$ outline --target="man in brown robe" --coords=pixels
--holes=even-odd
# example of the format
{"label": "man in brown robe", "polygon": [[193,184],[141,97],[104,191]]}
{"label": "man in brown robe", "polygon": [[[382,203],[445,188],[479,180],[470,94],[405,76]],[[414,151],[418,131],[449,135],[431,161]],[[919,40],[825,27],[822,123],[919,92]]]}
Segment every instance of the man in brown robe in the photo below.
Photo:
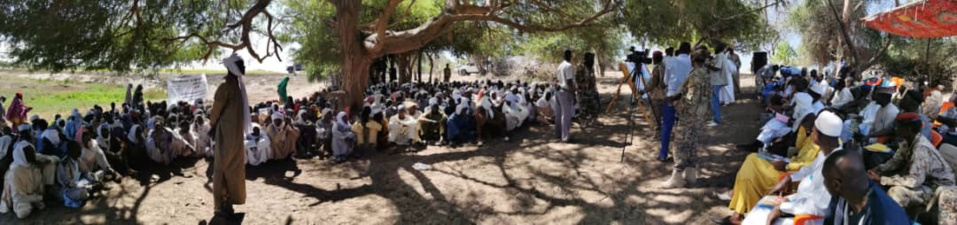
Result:
{"label": "man in brown robe", "polygon": [[219,215],[229,215],[233,214],[232,204],[244,204],[246,196],[245,189],[245,165],[244,136],[249,126],[250,120],[248,103],[242,80],[245,69],[242,59],[234,55],[229,58],[225,59],[224,63],[228,70],[228,74],[225,78],[225,82],[219,86],[215,94],[213,107],[210,115],[211,136],[215,139],[213,180],[214,206],[215,212]]}

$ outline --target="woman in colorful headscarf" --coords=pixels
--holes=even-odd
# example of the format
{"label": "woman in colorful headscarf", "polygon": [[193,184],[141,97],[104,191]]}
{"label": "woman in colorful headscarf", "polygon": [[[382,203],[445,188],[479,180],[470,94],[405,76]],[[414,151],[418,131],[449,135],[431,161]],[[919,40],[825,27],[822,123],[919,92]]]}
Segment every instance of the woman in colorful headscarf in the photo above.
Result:
{"label": "woman in colorful headscarf", "polygon": [[[20,124],[22,124],[26,122],[28,112],[33,109],[24,104],[23,99],[23,94],[19,91],[15,96],[8,109],[5,116],[7,121],[9,121],[14,128],[18,128]],[[12,132],[17,133],[19,129],[14,129]]]}

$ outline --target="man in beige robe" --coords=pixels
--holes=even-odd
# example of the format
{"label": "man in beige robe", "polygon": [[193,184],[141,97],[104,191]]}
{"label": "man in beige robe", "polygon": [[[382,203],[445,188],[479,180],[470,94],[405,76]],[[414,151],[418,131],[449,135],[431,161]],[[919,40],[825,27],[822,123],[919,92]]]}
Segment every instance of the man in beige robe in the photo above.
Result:
{"label": "man in beige robe", "polygon": [[213,107],[211,111],[210,125],[215,142],[213,179],[214,209],[217,214],[231,215],[233,211],[232,204],[244,204],[246,196],[245,189],[245,162],[244,137],[250,123],[249,109],[244,86],[241,80],[245,70],[242,59],[234,55],[223,61],[229,73],[225,78],[225,82],[219,86],[215,94]]}
{"label": "man in beige robe", "polygon": [[274,112],[271,118],[273,119],[271,124],[267,127],[266,132],[269,138],[272,151],[272,155],[271,159],[285,159],[295,154],[296,152],[296,142],[299,137],[299,133],[298,129],[291,125],[287,118],[278,112]]}

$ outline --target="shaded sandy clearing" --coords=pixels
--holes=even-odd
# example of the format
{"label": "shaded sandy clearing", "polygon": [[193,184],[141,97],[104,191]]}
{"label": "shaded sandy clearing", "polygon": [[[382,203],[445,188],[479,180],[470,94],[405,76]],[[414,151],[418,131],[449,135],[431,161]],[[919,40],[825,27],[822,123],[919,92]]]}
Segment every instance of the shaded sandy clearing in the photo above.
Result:
{"label": "shaded sandy clearing", "polygon": [[[574,128],[573,134],[580,140],[579,144],[560,144],[551,139],[551,126],[533,126],[514,135],[512,142],[488,141],[484,147],[467,146],[460,148],[430,147],[422,152],[391,155],[380,152],[369,158],[337,165],[317,159],[273,162],[247,169],[247,204],[237,207],[237,211],[245,213],[244,224],[471,224],[709,224],[710,217],[728,216],[727,203],[711,196],[712,191],[729,186],[744,154],[730,150],[734,144],[751,140],[757,133],[757,105],[748,101],[740,102],[723,110],[727,124],[708,131],[710,146],[707,151],[699,152],[702,171],[697,188],[670,190],[661,190],[653,186],[668,177],[672,163],[660,163],[654,160],[659,144],[644,133],[645,127],[639,119],[634,144],[627,146],[624,163],[620,163],[621,149],[628,128],[627,109],[622,102],[612,115],[601,116],[602,127]],[[107,196],[91,200],[83,209],[75,210],[53,205],[21,222],[10,215],[0,215],[0,223],[105,223],[192,224],[210,220],[212,213],[211,185],[206,181],[210,163],[203,160],[181,160],[175,164],[185,168],[181,171],[146,171],[137,179],[124,179],[120,184],[112,183]],[[609,100],[616,83],[611,78],[621,76],[613,74],[599,79],[604,102]],[[432,165],[433,170],[419,171],[411,168],[416,161]]]}

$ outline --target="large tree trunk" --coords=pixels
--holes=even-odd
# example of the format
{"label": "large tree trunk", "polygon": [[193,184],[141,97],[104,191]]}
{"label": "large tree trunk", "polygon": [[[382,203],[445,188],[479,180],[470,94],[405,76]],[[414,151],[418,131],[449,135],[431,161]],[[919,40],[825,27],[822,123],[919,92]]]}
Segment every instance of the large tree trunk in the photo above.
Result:
{"label": "large tree trunk", "polygon": [[399,84],[404,84],[410,82],[412,78],[411,73],[412,75],[412,67],[414,59],[412,54],[406,53],[401,53],[399,54],[395,54],[396,64],[398,67],[398,76]]}
{"label": "large tree trunk", "polygon": [[419,83],[423,82],[422,79],[422,71],[423,67],[422,66],[423,50],[419,50],[417,53],[417,57],[416,64],[418,68],[418,73],[416,73],[417,79]]}
{"label": "large tree trunk", "polygon": [[488,57],[484,55],[477,55],[473,57],[471,57],[472,61],[478,70],[479,75],[486,75],[488,72],[486,65],[488,60]]}
{"label": "large tree trunk", "polygon": [[359,36],[358,21],[357,19],[360,7],[360,1],[352,0],[337,1],[337,13],[340,43],[342,51],[342,57],[341,68],[343,80],[342,85],[342,90],[346,93],[338,99],[340,108],[349,108],[352,114],[360,112],[364,95],[369,84],[368,73],[373,60],[366,50]]}
{"label": "large tree trunk", "polygon": [[428,56],[430,67],[428,68],[430,68],[429,72],[430,70],[428,81],[430,84],[433,80],[433,75],[432,77],[434,70],[434,61],[433,56],[432,54],[428,54]]}

